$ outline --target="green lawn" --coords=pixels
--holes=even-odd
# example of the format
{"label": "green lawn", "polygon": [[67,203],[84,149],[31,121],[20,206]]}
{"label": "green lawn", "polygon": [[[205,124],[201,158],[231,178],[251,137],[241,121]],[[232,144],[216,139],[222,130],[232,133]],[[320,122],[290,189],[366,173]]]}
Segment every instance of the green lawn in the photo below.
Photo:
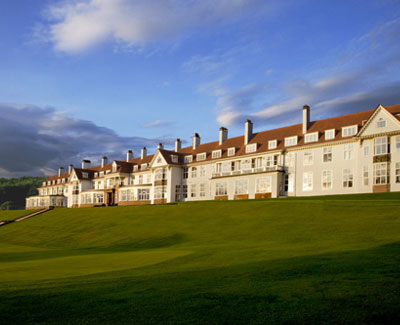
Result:
{"label": "green lawn", "polygon": [[19,223],[14,223],[0,228],[0,323],[191,323],[305,323],[379,323],[400,321],[400,192],[376,195],[360,195],[223,202],[208,201],[157,206],[98,208],[84,209],[57,209]]}
{"label": "green lawn", "polygon": [[0,221],[12,220],[26,215],[32,212],[34,212],[34,210],[0,210]]}

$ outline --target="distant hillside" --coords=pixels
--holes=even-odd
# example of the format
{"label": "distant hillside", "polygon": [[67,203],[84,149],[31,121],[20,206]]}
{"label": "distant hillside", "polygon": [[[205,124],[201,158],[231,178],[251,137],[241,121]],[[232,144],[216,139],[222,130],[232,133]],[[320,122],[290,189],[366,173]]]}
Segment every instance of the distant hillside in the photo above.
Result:
{"label": "distant hillside", "polygon": [[42,177],[22,177],[20,178],[13,178],[9,179],[5,178],[0,178],[0,207],[11,209],[24,209],[25,205],[25,198],[28,196],[37,194],[37,189],[46,178]]}

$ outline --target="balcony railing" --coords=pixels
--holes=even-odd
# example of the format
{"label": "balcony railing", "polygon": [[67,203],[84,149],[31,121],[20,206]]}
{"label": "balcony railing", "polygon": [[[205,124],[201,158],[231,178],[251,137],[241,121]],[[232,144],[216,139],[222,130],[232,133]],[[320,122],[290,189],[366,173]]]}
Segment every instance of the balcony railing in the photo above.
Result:
{"label": "balcony railing", "polygon": [[246,170],[237,170],[225,172],[218,172],[212,173],[212,178],[224,177],[231,176],[244,175],[257,173],[270,172],[279,171],[283,171],[283,167],[278,165],[274,165],[276,166],[266,167],[259,167],[253,168]]}

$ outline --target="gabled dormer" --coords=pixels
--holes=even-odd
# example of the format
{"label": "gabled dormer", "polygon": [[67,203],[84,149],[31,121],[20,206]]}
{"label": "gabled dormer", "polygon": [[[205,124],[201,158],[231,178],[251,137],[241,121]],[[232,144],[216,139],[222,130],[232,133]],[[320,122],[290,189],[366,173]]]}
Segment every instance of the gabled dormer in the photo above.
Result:
{"label": "gabled dormer", "polygon": [[157,151],[154,156],[150,163],[150,166],[151,168],[163,166],[167,165],[167,162],[165,158],[161,152],[162,151],[158,150]]}
{"label": "gabled dormer", "polygon": [[383,106],[379,105],[372,115],[364,125],[359,132],[357,136],[360,137],[368,137],[376,135],[400,131],[400,121],[394,116]]}

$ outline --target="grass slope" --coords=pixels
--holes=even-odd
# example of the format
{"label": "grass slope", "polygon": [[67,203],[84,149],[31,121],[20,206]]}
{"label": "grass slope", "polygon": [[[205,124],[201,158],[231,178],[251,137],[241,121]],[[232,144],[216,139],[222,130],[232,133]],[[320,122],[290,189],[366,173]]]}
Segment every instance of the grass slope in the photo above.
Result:
{"label": "grass slope", "polygon": [[353,322],[372,323],[400,321],[400,238],[399,193],[376,195],[362,195],[225,202],[201,202],[159,206],[96,208],[88,209],[59,209],[0,229],[0,311],[3,323],[133,323],[334,323]]}
{"label": "grass slope", "polygon": [[30,213],[34,212],[34,210],[0,210],[0,221],[6,221],[15,219],[26,215]]}

